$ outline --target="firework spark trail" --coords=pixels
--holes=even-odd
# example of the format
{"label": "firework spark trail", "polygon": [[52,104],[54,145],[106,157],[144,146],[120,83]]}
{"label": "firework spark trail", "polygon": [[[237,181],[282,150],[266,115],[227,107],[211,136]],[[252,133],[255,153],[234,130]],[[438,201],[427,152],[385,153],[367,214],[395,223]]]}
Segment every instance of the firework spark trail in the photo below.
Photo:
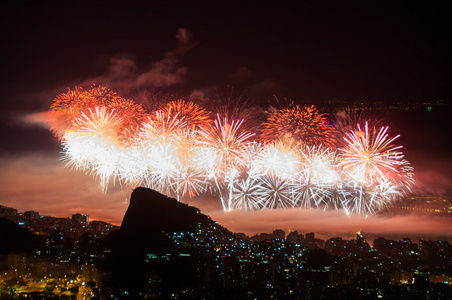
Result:
{"label": "firework spark trail", "polygon": [[392,144],[399,136],[390,138],[387,133],[388,127],[383,127],[378,131],[374,128],[370,134],[367,122],[363,132],[358,124],[358,130],[347,134],[344,139],[347,143],[347,147],[338,149],[342,152],[342,158],[341,164],[346,175],[345,180],[354,190],[351,199],[346,199],[345,204],[350,211],[354,211],[358,214],[367,214],[372,213],[391,201],[394,195],[398,194],[402,191],[395,186],[394,178],[399,178],[402,176],[406,178],[405,182],[409,188],[412,181],[412,173],[410,173],[410,168],[406,168],[406,162],[403,155],[399,150],[403,146],[395,146]]}
{"label": "firework spark trail", "polygon": [[234,181],[239,169],[244,165],[243,152],[247,142],[254,134],[246,132],[240,128],[243,120],[239,121],[233,120],[230,123],[227,118],[221,118],[218,114],[214,125],[207,129],[201,127],[200,134],[202,138],[200,142],[202,146],[202,158],[205,162],[204,167],[206,170],[210,170],[210,175],[213,179],[220,195],[223,207],[229,211],[232,207],[232,200],[230,196],[225,201],[223,189],[227,188],[229,196],[231,192],[232,184],[226,184]]}
{"label": "firework spark trail", "polygon": [[243,165],[243,151],[247,141],[255,134],[242,131],[240,127],[244,120],[237,121],[233,119],[230,123],[227,118],[221,119],[218,114],[214,124],[210,129],[201,128],[199,132],[203,139],[200,142],[206,151],[212,154],[208,156],[214,157],[213,165],[208,165],[207,168],[214,168],[215,172],[219,177],[223,178],[229,174],[231,168],[237,168]]}
{"label": "firework spark trail", "polygon": [[48,116],[51,127],[51,131],[59,138],[68,130],[70,130],[74,124],[74,120],[83,116],[96,107],[103,107],[108,112],[115,111],[118,116],[121,116],[122,121],[121,130],[125,132],[131,132],[130,128],[138,127],[144,119],[145,113],[143,107],[132,100],[125,99],[121,97],[114,92],[104,87],[96,86],[86,91],[81,88],[76,88],[65,93],[58,95],[54,100],[49,110]]}
{"label": "firework spark trail", "polygon": [[64,159],[68,161],[69,165],[82,170],[91,172],[100,178],[102,187],[106,187],[110,178],[117,176],[117,167],[122,151],[118,148],[117,139],[118,127],[121,125],[122,119],[117,117],[114,111],[107,113],[105,107],[95,107],[94,111],[89,108],[89,114],[81,113],[81,117],[74,120],[73,125],[73,130],[67,132],[63,137],[62,142],[65,155]]}
{"label": "firework spark trail", "polygon": [[286,180],[292,177],[298,170],[299,162],[295,150],[281,141],[267,144],[260,150],[255,159],[250,162],[250,174],[255,177],[270,174],[276,175]]}
{"label": "firework spark trail", "polygon": [[332,195],[331,191],[336,183],[339,179],[335,169],[335,156],[333,152],[326,148],[311,146],[307,146],[298,148],[300,155],[300,171],[295,175],[294,180],[298,185],[295,191],[297,200],[302,207],[311,208],[313,203],[315,207],[331,202]]}
{"label": "firework spark trail", "polygon": [[324,115],[320,114],[314,106],[285,108],[272,113],[263,125],[260,137],[244,127],[244,119],[236,120],[217,114],[215,119],[211,121],[209,112],[197,104],[185,100],[170,101],[152,113],[146,113],[142,107],[131,100],[122,98],[112,91],[103,87],[95,87],[89,90],[76,89],[57,96],[52,104],[48,114],[52,132],[56,135],[63,147],[63,158],[69,166],[95,176],[104,188],[115,182],[135,186],[144,185],[181,200],[208,193],[218,194],[224,210],[301,207],[305,208],[342,209],[347,214],[367,215],[375,212],[398,199],[414,185],[413,170],[401,151],[402,147],[393,144],[399,136],[389,137],[388,127],[369,127],[366,122],[362,131],[359,123],[356,129],[345,133],[341,148],[334,149],[336,134]]}
{"label": "firework spark trail", "polygon": [[254,179],[251,177],[247,177],[246,179],[242,179],[237,182],[233,187],[232,192],[232,209],[240,209],[248,211],[258,210],[262,208],[260,204],[260,199],[262,199],[262,194],[263,188],[258,180]]}
{"label": "firework spark trail", "polygon": [[292,195],[293,188],[291,182],[283,179],[273,174],[262,176],[261,180],[262,191],[262,195],[258,202],[262,207],[271,208],[291,208],[295,206]]}
{"label": "firework spark trail", "polygon": [[402,153],[398,151],[403,146],[393,146],[392,142],[400,136],[396,136],[389,139],[387,133],[388,127],[383,127],[376,133],[375,128],[371,135],[366,122],[364,133],[358,124],[358,131],[348,132],[344,138],[347,143],[347,148],[341,148],[344,158],[343,163],[344,167],[348,170],[351,177],[355,179],[361,179],[368,183],[373,184],[374,181],[378,182],[386,178],[393,173],[397,173],[397,167],[401,165]]}
{"label": "firework spark trail", "polygon": [[200,170],[190,167],[181,167],[177,172],[176,176],[175,176],[173,185],[171,187],[175,192],[177,199],[185,198],[187,197],[192,198],[206,191],[207,187],[206,179],[204,173]]}
{"label": "firework spark trail", "polygon": [[195,129],[208,126],[210,119],[210,115],[207,110],[206,110],[195,103],[185,101],[181,99],[176,101],[171,101],[161,108],[161,111],[166,114],[170,117],[173,115],[178,119],[186,123],[187,128],[195,128]]}

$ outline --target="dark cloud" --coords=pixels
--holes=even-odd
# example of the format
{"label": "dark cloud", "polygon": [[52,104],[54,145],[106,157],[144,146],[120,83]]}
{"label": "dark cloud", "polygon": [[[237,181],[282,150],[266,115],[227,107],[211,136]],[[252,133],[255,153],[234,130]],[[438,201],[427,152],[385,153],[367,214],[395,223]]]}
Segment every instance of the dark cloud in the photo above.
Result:
{"label": "dark cloud", "polygon": [[284,86],[278,81],[280,80],[272,79],[265,79],[261,81],[253,84],[248,88],[249,95],[252,97],[257,97],[267,95],[279,95],[284,90]]}
{"label": "dark cloud", "polygon": [[242,83],[246,82],[252,78],[254,74],[253,73],[248,67],[239,67],[232,73],[228,75],[227,80],[230,84],[233,84]]}
{"label": "dark cloud", "polygon": [[192,39],[192,34],[188,29],[184,28],[179,28],[177,32],[177,33],[176,37],[179,43],[179,47],[175,50],[172,51],[173,54],[183,54],[187,52],[193,48],[196,44]]}

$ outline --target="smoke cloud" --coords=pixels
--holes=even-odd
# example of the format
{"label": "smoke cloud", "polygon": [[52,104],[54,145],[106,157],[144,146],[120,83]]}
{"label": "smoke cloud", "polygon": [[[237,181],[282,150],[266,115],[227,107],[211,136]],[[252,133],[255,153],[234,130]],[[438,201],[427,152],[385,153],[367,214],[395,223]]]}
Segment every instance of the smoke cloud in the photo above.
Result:
{"label": "smoke cloud", "polygon": [[110,59],[110,65],[107,74],[89,79],[83,82],[82,86],[88,86],[94,83],[108,86],[117,91],[127,91],[132,89],[145,88],[163,88],[183,83],[186,75],[188,71],[187,67],[178,66],[179,60],[179,56],[191,50],[196,44],[192,39],[191,33],[185,28],[179,28],[176,37],[179,44],[176,49],[166,52],[163,58],[151,64],[149,68],[145,69],[144,71],[140,71],[134,59],[123,55],[116,56]]}
{"label": "smoke cloud", "polygon": [[19,115],[14,118],[15,122],[24,126],[36,126],[41,127],[48,130],[50,126],[47,120],[47,111],[43,111],[45,112],[36,112],[27,114]]}

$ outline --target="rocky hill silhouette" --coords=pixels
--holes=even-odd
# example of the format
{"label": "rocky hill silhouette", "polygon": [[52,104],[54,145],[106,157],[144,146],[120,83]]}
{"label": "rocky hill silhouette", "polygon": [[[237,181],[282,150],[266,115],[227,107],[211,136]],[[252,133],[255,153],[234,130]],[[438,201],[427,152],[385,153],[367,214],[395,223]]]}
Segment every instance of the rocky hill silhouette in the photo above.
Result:
{"label": "rocky hill silhouette", "polygon": [[[106,246],[117,250],[129,249],[133,245],[135,251],[148,251],[152,249],[170,247],[175,247],[174,243],[168,238],[167,234],[175,232],[185,232],[195,230],[199,225],[205,228],[214,225],[215,222],[205,215],[201,213],[199,209],[177,201],[151,189],[139,187],[134,190],[131,195],[129,206],[124,216],[120,229],[113,232],[105,239]],[[232,235],[229,231],[218,225],[221,234]]]}
{"label": "rocky hill silhouette", "polygon": [[205,223],[212,222],[208,217],[200,213],[199,209],[177,201],[176,199],[168,197],[150,189],[141,187],[135,189],[132,193],[129,206],[126,212],[121,225],[121,230],[128,232],[146,232],[175,231],[188,230],[197,226],[198,222]]}
{"label": "rocky hill silhouette", "polygon": [[177,243],[171,238],[181,232],[193,239],[202,232],[204,238],[220,241],[228,241],[233,238],[233,234],[212,220],[208,216],[201,213],[199,209],[177,201],[150,189],[141,187],[135,189],[132,193],[129,206],[123,219],[120,229],[110,233],[108,237],[103,241],[107,256],[102,262],[102,273],[110,275],[102,282],[109,289],[114,290],[121,287],[137,297],[140,291],[147,289],[153,284],[157,284],[162,291],[168,291],[177,287],[189,287],[193,288],[203,283],[205,275],[212,267],[212,250],[208,251],[209,246],[190,243]]}

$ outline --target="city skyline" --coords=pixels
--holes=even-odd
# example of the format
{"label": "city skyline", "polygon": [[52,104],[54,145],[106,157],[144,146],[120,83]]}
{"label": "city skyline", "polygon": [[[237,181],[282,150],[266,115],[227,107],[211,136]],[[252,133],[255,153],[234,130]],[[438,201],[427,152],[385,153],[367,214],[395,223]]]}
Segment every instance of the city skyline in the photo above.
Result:
{"label": "city skyline", "polygon": [[0,218],[3,234],[10,237],[10,243],[0,246],[0,294],[4,296],[76,298],[89,299],[101,295],[109,297],[174,298],[224,297],[243,298],[249,295],[259,298],[269,296],[285,299],[294,299],[298,296],[333,299],[339,294],[346,299],[355,299],[360,296],[376,298],[397,297],[416,297],[420,299],[427,297],[446,298],[451,295],[451,244],[444,240],[378,237],[371,242],[366,235],[359,232],[350,238],[332,237],[324,240],[312,232],[286,232],[280,229],[250,237],[232,232],[198,209],[146,188],[137,188],[132,193],[130,203],[120,228],[114,228],[109,224],[93,221],[88,224],[86,216],[77,214],[62,220],[40,217],[34,212],[27,212],[21,218],[13,209],[1,208],[0,215],[6,215],[8,219]]}
{"label": "city skyline", "polygon": [[[290,239],[289,233],[296,233],[304,235],[315,235],[323,239],[342,237],[344,240],[351,239],[357,235],[366,236],[372,244],[373,240],[381,237],[399,240],[406,239],[440,239],[450,240],[448,220],[452,211],[452,207],[450,202],[439,197],[409,198],[413,203],[405,202],[405,207],[396,206],[380,216],[380,220],[374,218],[371,222],[366,222],[366,218],[361,217],[361,229],[355,232],[356,220],[349,218],[349,222],[337,224],[335,230],[328,230],[329,226],[323,223],[324,212],[318,212],[309,219],[301,223],[294,218],[294,214],[288,209],[281,210],[280,213],[285,222],[277,224],[282,228],[274,228],[272,222],[267,222],[268,218],[251,214],[252,222],[248,220],[242,224],[235,221],[243,219],[235,216],[231,219],[225,218],[220,211],[216,211],[211,215],[205,215],[216,223],[218,217],[222,226],[239,237],[248,239],[253,242],[265,239],[268,235],[281,239]],[[42,215],[39,211],[30,210],[26,211],[20,211],[15,208],[0,205],[0,216],[12,221],[36,234],[44,236],[55,230],[62,231],[70,229],[70,234],[79,237],[85,233],[88,228],[93,232],[92,226],[101,227],[94,235],[95,238],[103,238],[108,235],[109,230],[116,230],[122,228],[122,224],[114,225],[98,219],[92,219],[87,215],[77,213],[67,216]],[[395,216],[405,220],[404,226],[391,230],[394,225],[391,219]],[[398,208],[404,210],[417,210],[424,211],[422,215],[399,214]],[[159,197],[166,196],[148,188],[137,188],[150,193],[155,193]],[[339,218],[343,216],[330,210],[328,218]],[[435,203],[431,206],[417,206],[412,204],[421,204],[426,201]],[[241,211],[242,216],[249,219],[249,213]],[[192,208],[204,214],[197,206],[188,205]],[[259,212],[265,214],[271,213],[272,209]],[[436,222],[432,223],[430,217],[435,216]],[[74,232],[71,227],[82,229]],[[233,228],[244,229],[241,233]],[[175,199],[168,198],[168,200],[179,202]],[[247,223],[254,225],[247,228]],[[127,209],[130,210],[130,202]],[[147,230],[144,226],[141,230]],[[413,227],[415,220],[417,224]],[[150,198],[150,203],[154,200]],[[263,227],[261,223],[266,223]]]}
{"label": "city skyline", "polygon": [[[80,212],[117,225],[125,212],[132,187],[116,184],[103,193],[98,181],[85,174],[67,169],[59,159],[61,148],[42,117],[56,95],[80,85],[105,84],[124,96],[139,99],[145,90],[180,94],[195,98],[214,98],[216,91],[224,96],[228,85],[234,87],[235,98],[242,94],[265,105],[269,99],[292,99],[297,103],[317,104],[329,100],[340,100],[352,104],[360,101],[405,102],[433,102],[440,98],[450,111],[451,88],[450,65],[450,41],[446,34],[450,28],[447,12],[440,7],[417,2],[409,6],[394,4],[355,6],[351,4],[317,5],[305,4],[301,10],[292,10],[288,7],[223,5],[219,8],[199,6],[186,11],[183,6],[162,5],[157,7],[129,6],[120,11],[113,5],[105,7],[96,4],[88,11],[84,5],[73,5],[69,9],[50,1],[42,6],[26,1],[7,10],[7,16],[2,19],[7,45],[3,50],[2,88],[5,94],[1,104],[1,151],[0,204],[24,210],[38,210],[46,214],[63,215]],[[219,212],[216,204],[207,198],[188,204],[197,206],[229,225],[245,228],[251,232],[259,229],[242,220],[253,219],[256,224],[274,222],[273,230],[290,218],[298,226],[322,226],[314,221],[320,219],[331,224],[348,224],[344,230],[391,227],[391,222],[378,219],[357,219],[306,211],[287,211],[259,212],[248,215]],[[442,131],[438,131],[434,120],[427,120],[422,137],[431,136],[437,144],[430,147],[407,148],[407,157],[415,168],[417,188],[428,190],[441,189],[442,196],[451,190],[448,154],[450,123],[441,125]],[[418,221],[413,217],[393,224],[405,224],[408,229]],[[415,133],[401,136],[413,147]],[[438,156],[430,152],[434,147],[438,148]],[[420,227],[435,228],[437,221],[433,225]]]}
{"label": "city skyline", "polygon": [[[336,211],[323,212],[314,210],[300,214],[299,209],[282,209],[276,214],[274,210],[264,210],[251,213],[242,211],[225,213],[220,210],[207,211],[207,215],[232,232],[245,234],[249,237],[269,233],[275,230],[282,230],[288,233],[292,232],[307,233],[313,232],[322,239],[341,237],[345,239],[351,239],[358,234],[364,234],[370,241],[380,237],[391,238],[400,240],[404,238],[419,239],[440,239],[451,240],[450,231],[451,218],[449,214],[452,210],[450,202],[439,197],[425,197],[429,202],[435,200],[446,203],[442,207],[437,205],[427,210],[415,205],[406,208],[408,212],[396,213],[390,211],[384,214],[379,214],[370,218],[359,216],[352,217],[345,216],[341,213]],[[46,217],[68,220],[74,219],[74,216],[84,217],[92,222],[111,222],[105,219],[93,217],[75,212],[71,215],[44,215],[34,210],[23,211],[17,210],[19,214],[27,220],[26,213]],[[115,226],[121,226],[122,215],[119,220],[111,223]],[[418,214],[412,209],[425,210]],[[411,208],[414,214],[408,213]],[[410,201],[416,201],[416,197]],[[304,217],[301,221],[300,216]],[[201,210],[202,214],[206,212]]]}

